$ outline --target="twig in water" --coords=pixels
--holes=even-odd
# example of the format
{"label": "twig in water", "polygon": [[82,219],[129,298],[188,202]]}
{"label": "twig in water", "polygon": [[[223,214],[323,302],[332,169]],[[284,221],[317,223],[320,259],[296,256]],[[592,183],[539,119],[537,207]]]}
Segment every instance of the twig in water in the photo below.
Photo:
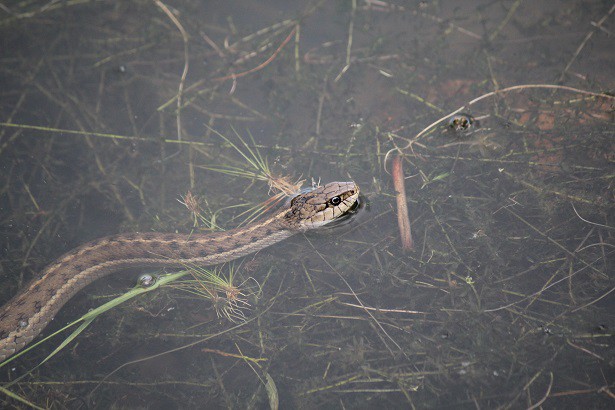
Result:
{"label": "twig in water", "polygon": [[215,81],[224,81],[230,79],[236,79],[252,73],[260,70],[266,66],[272,61],[273,61],[282,49],[290,40],[297,30],[296,26],[289,34],[272,55],[266,61],[259,65],[249,70],[240,73],[227,75],[227,76],[212,79]]}
{"label": "twig in water", "polygon": [[571,202],[572,207],[574,211],[578,218],[587,223],[593,225],[601,227],[608,229],[615,229],[614,227],[598,223],[590,221],[586,219],[585,219],[580,215],[579,214],[574,205],[575,204]]}
{"label": "twig in water", "polygon": [[[313,244],[307,236],[305,238],[312,248],[316,251],[318,255],[332,271],[336,273],[338,277],[342,280],[360,306],[373,321],[380,330],[395,346],[403,355],[404,357],[408,357],[405,351],[401,347],[386,331],[382,325],[367,308],[365,310],[365,306],[361,300],[345,278],[317,251]],[[376,334],[381,340],[389,352],[394,356],[393,352],[384,339],[377,331]]]}
{"label": "twig in water", "polygon": [[353,38],[354,23],[356,12],[356,7],[357,5],[356,0],[352,0],[352,7],[351,18],[348,31],[348,39],[346,53],[346,60],[345,65],[334,81],[335,82],[339,81],[343,74],[349,69],[351,60],[351,53]]}
{"label": "twig in water", "polygon": [[379,312],[392,313],[416,314],[425,314],[426,312],[417,311],[411,310],[398,309],[394,309],[376,308],[367,306],[363,306],[355,304],[343,302],[338,302],[341,304],[347,306],[359,308],[366,310],[370,310]]}
{"label": "twig in water", "polygon": [[177,138],[180,142],[182,139],[181,124],[181,117],[182,97],[185,80],[187,76],[189,65],[188,38],[187,33],[179,21],[166,5],[159,0],[154,0],[155,4],[165,13],[178,29],[181,33],[184,47],[184,67],[178,88],[177,99],[177,112],[176,114]]}
{"label": "twig in water", "polygon": [[[559,79],[559,82],[563,80],[566,74],[586,44],[588,42],[595,32],[595,30],[590,30],[585,37],[579,46],[576,50],[573,56],[564,69]],[[594,26],[601,29],[601,26],[612,13],[615,12],[615,3],[610,9]]]}
{"label": "twig in water", "polygon": [[551,372],[549,373],[550,377],[550,380],[549,385],[545,394],[542,399],[533,405],[527,408],[529,409],[526,410],[532,410],[540,407],[546,400],[549,396],[553,385],[553,373]]}
{"label": "twig in water", "polygon": [[409,251],[413,250],[414,246],[411,231],[411,227],[408,212],[408,207],[406,197],[404,182],[405,182],[404,178],[402,157],[397,156],[393,159],[392,172],[393,181],[396,193],[397,213],[398,223],[403,251]]}

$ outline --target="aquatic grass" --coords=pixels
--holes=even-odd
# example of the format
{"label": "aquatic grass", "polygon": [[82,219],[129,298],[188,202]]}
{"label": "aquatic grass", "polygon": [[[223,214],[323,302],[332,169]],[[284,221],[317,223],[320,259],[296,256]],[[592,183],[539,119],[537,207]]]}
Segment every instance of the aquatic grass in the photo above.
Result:
{"label": "aquatic grass", "polygon": [[[210,301],[219,318],[223,317],[234,323],[245,321],[246,317],[243,311],[250,308],[250,304],[247,300],[247,296],[244,292],[244,285],[246,281],[238,285],[235,282],[237,268],[233,264],[229,264],[210,269],[203,268],[196,266],[190,266],[186,267],[186,271],[193,279],[179,281],[172,284],[173,288],[190,294],[202,299]],[[228,274],[222,274],[223,270],[227,270]]]}
{"label": "aquatic grass", "polygon": [[5,395],[10,398],[19,402],[31,408],[39,410],[44,410],[44,408],[37,405],[29,401],[23,397],[1,386],[0,387],[0,393]]}
{"label": "aquatic grass", "polygon": [[[8,389],[19,382],[64,349],[84,331],[92,322],[105,313],[136,297],[166,286],[186,292],[211,302],[218,316],[223,317],[236,324],[245,322],[247,319],[244,313],[250,306],[242,289],[242,285],[233,284],[237,269],[231,264],[227,276],[221,275],[222,267],[211,270],[193,266],[179,272],[152,276],[153,280],[149,281],[140,280],[134,288],[90,311],[65,326],[42,339],[32,344],[0,363],[1,368],[60,334],[78,325],[56,348],[34,367],[27,372],[8,383],[4,387],[0,386],[0,392],[18,401],[35,408],[40,408]],[[182,281],[178,280],[190,274],[195,280]],[[268,389],[272,389],[270,385],[266,383]]]}
{"label": "aquatic grass", "polygon": [[233,128],[232,129],[240,144],[235,143],[218,131],[212,128],[209,128],[213,133],[222,139],[228,144],[242,157],[245,162],[238,166],[228,165],[213,166],[205,165],[200,165],[199,168],[222,173],[231,176],[244,178],[253,181],[261,181],[267,183],[270,189],[286,196],[295,194],[300,190],[303,180],[298,180],[293,184],[288,176],[278,176],[272,170],[266,157],[262,156],[259,150],[252,134],[248,132],[251,145]]}
{"label": "aquatic grass", "polygon": [[[246,321],[244,310],[249,309],[250,305],[240,286],[234,285],[235,269],[231,264],[227,277],[221,274],[221,268],[210,270],[202,268],[194,267],[176,273],[156,275],[153,281],[148,282],[146,287],[141,281],[134,288],[90,311],[53,333],[23,349],[0,364],[1,368],[51,339],[73,327],[78,325],[57,347],[32,369],[8,383],[4,387],[0,386],[0,392],[14,399],[38,409],[26,400],[8,389],[55,356],[74,340],[99,316],[140,295],[156,290],[165,285],[197,296],[212,302],[218,316],[226,318],[233,323],[241,323]],[[178,281],[183,277],[190,275],[195,279],[190,281]]]}
{"label": "aquatic grass", "polygon": [[[240,203],[218,208],[215,211],[210,208],[207,200],[205,197],[197,196],[188,191],[181,199],[177,199],[179,203],[185,206],[190,212],[193,225],[193,228],[201,227],[214,231],[223,231],[222,227],[218,225],[218,218],[222,212],[238,208],[249,208],[254,206],[248,203]],[[237,218],[244,214],[247,211],[244,211],[233,219]]]}
{"label": "aquatic grass", "polygon": [[159,275],[149,286],[143,286],[139,284],[134,288],[119,296],[90,311],[58,330],[35,343],[29,345],[21,351],[0,363],[0,367],[2,367],[40,345],[69,329],[81,323],[81,325],[72,333],[50,354],[39,364],[39,366],[49,360],[84,330],[90,324],[99,316],[136,297],[155,290],[176,280],[188,274],[185,270],[177,273]]}
{"label": "aquatic grass", "polygon": [[176,273],[161,275],[157,276],[155,281],[146,287],[139,284],[134,288],[123,294],[86,313],[77,319],[39,341],[31,344],[16,354],[10,357],[0,364],[0,368],[3,367],[49,340],[77,325],[80,325],[72,332],[48,355],[44,359],[31,369],[0,388],[1,393],[33,408],[41,408],[33,404],[26,399],[9,390],[10,387],[18,383],[61,351],[83,332],[93,321],[101,315],[138,296],[156,290],[160,287],[168,284],[186,275],[188,272],[178,272]]}
{"label": "aquatic grass", "polygon": [[[59,189],[79,198],[103,198],[103,208],[122,211],[128,205],[137,222],[120,218],[110,230],[146,229],[155,215],[171,230],[185,221],[170,213],[168,205],[188,183],[193,194],[201,182],[205,191],[225,178],[265,185],[270,179],[257,179],[255,168],[222,139],[203,140],[200,131],[202,122],[217,128],[253,159],[248,148],[287,157],[299,154],[298,173],[322,169],[329,175],[348,176],[358,181],[371,202],[368,210],[342,229],[312,236],[314,249],[300,237],[266,253],[271,280],[259,278],[258,295],[266,310],[248,299],[254,312],[245,322],[208,335],[169,332],[162,337],[198,338],[204,350],[179,348],[125,362],[102,381],[90,378],[118,360],[104,362],[108,347],[91,353],[101,360],[80,359],[80,369],[68,368],[72,357],[47,363],[32,380],[10,388],[45,406],[70,406],[56,397],[86,398],[108,408],[144,399],[168,400],[183,406],[276,407],[277,394],[267,403],[265,382],[280,383],[281,405],[291,402],[306,408],[355,407],[370,403],[406,408],[459,406],[488,408],[609,406],[614,386],[608,372],[612,314],[604,306],[612,296],[612,171],[610,98],[585,97],[578,103],[553,101],[556,90],[505,92],[511,81],[521,80],[526,69],[543,82],[542,72],[567,74],[562,83],[607,90],[611,85],[585,65],[571,66],[590,37],[600,45],[606,32],[599,11],[607,6],[557,8],[535,18],[555,31],[562,21],[582,35],[581,23],[590,30],[580,46],[557,67],[558,50],[547,61],[530,52],[511,60],[508,51],[531,41],[537,51],[554,41],[541,38],[540,25],[535,37],[518,36],[518,13],[530,4],[492,14],[495,3],[455,11],[430,3],[414,9],[377,1],[350,2],[334,16],[345,25],[327,42],[306,51],[313,27],[309,20],[272,20],[276,29],[253,31],[229,15],[227,22],[199,21],[187,2],[173,11],[189,33],[191,60],[207,62],[186,78],[184,92],[177,92],[185,55],[177,28],[153,5],[156,24],[127,14],[112,14],[130,25],[109,24],[110,32],[125,45],[137,37],[139,45],[99,50],[87,42],[88,32],[78,40],[86,47],[66,53],[63,38],[75,38],[67,27],[48,26],[60,35],[57,47],[40,36],[21,36],[30,46],[16,59],[8,55],[5,72],[18,73],[23,62],[38,69],[7,83],[4,124],[0,124],[0,154],[9,159],[1,184],[12,209],[4,215],[10,235],[2,262],[23,276],[58,252],[57,236],[76,241],[83,223],[74,223],[74,200],[59,204],[37,182],[43,174],[47,186],[66,179],[66,169],[77,171],[79,182]],[[382,171],[386,150],[408,144],[405,179],[416,251],[402,256],[394,227],[393,189]],[[444,131],[439,122],[412,138],[436,117],[492,89],[494,105],[478,132],[460,137]],[[274,62],[289,65],[275,72],[268,67],[233,84],[212,84],[211,79],[247,69],[236,66],[270,53],[295,26],[295,70],[284,49]],[[231,208],[211,208],[204,197],[187,223],[195,228],[216,230],[230,222],[222,212],[239,214],[230,223],[260,212],[244,198],[235,199]],[[273,131],[269,147],[245,135],[241,142],[225,129],[229,123],[264,120]],[[228,294],[189,275],[180,280],[194,281],[195,295],[224,304]],[[164,380],[140,371],[137,364],[173,352],[173,356],[145,366],[165,366]],[[173,102],[182,112],[182,141],[177,140],[178,113],[149,107],[147,101]],[[536,126],[534,119],[554,110],[565,112],[549,131]],[[95,103],[74,86],[81,77],[100,87]],[[224,161],[232,172],[221,177],[193,164],[216,167]],[[85,62],[97,70],[63,69],[64,61]],[[118,337],[136,341],[143,335],[118,326]],[[254,365],[259,380],[237,364],[260,362],[265,373]],[[256,111],[248,97],[271,90]],[[480,19],[488,29],[484,37],[468,31]],[[410,47],[411,25],[422,35],[417,48]],[[383,35],[365,42],[365,27],[375,28]],[[173,48],[140,34],[147,32],[166,39]],[[328,45],[338,45],[342,52],[319,55]],[[21,22],[27,28],[48,29],[33,20]],[[329,12],[332,3],[317,2],[310,6]],[[599,113],[586,105],[591,102],[608,106]],[[131,37],[113,27],[136,27]],[[495,47],[481,48],[483,37],[492,38]],[[168,365],[183,359],[195,364],[188,367]],[[249,295],[237,275],[231,283]],[[105,391],[90,391],[90,383],[105,385]],[[545,135],[553,146],[533,144]],[[83,221],[97,215],[82,207]],[[594,52],[585,55],[589,62],[601,61]],[[7,406],[27,406],[2,397]],[[238,350],[221,355],[234,341]],[[181,144],[183,155],[169,156]],[[85,169],[73,153],[85,156]],[[359,117],[362,128],[349,132]],[[448,81],[468,87],[439,86]],[[127,198],[122,204],[112,186]],[[119,73],[113,66],[126,65],[127,71]],[[46,57],[30,50],[48,49]],[[48,100],[56,112],[44,109]],[[396,340],[406,357],[391,342]]]}
{"label": "aquatic grass", "polygon": [[274,194],[262,203],[248,206],[246,210],[235,216],[232,220],[243,219],[237,226],[242,226],[255,220],[260,216],[274,209],[288,197],[299,193],[304,181],[300,179],[292,183],[290,176],[280,176],[273,171],[266,157],[261,154],[252,134],[248,131],[249,141],[246,141],[233,127],[232,129],[240,143],[234,142],[215,129],[208,129],[228,144],[233,150],[239,154],[243,161],[237,165],[197,165],[198,168],[216,172],[229,176],[247,179],[252,182],[257,181],[266,183],[269,188],[269,192]]}

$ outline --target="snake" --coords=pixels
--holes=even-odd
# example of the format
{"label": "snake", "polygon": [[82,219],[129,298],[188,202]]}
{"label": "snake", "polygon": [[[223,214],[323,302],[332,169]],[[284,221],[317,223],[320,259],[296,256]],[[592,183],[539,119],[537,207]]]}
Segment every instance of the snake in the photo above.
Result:
{"label": "snake", "polygon": [[118,234],[93,240],[71,250],[61,256],[46,267],[19,292],[0,308],[0,363],[14,355],[41,333],[65,304],[77,293],[95,280],[117,271],[124,271],[136,268],[171,268],[180,269],[189,266],[206,266],[228,262],[266,248],[295,234],[320,227],[340,218],[357,204],[360,188],[353,182],[332,182],[295,195],[287,204],[267,217],[243,226],[225,231],[192,234],[151,232]]}

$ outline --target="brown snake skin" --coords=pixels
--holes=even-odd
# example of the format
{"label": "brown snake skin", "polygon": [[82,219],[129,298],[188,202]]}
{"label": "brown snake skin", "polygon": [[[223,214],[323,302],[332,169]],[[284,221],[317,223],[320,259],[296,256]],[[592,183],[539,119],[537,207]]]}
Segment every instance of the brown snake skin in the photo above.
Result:
{"label": "brown snake skin", "polygon": [[291,202],[289,208],[283,209],[267,219],[239,228],[223,232],[203,234],[148,233],[123,234],[105,237],[89,242],[70,251],[53,262],[0,309],[0,363],[20,350],[37,336],[49,323],[65,303],[87,285],[97,279],[116,271],[141,267],[159,268],[163,267],[180,268],[191,265],[206,266],[230,261],[265,248],[290,236],[325,224],[337,218],[355,205],[359,194],[359,188],[354,182],[332,182],[309,192],[297,195]]}

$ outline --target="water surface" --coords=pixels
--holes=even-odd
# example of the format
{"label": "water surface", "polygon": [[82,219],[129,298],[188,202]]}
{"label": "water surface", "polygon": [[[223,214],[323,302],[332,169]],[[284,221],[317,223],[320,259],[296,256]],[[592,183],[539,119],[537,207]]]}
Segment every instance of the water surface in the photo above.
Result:
{"label": "water surface", "polygon": [[[109,311],[47,363],[34,369],[62,340],[55,338],[0,369],[3,386],[38,406],[56,408],[268,408],[450,408],[611,408],[613,401],[613,225],[613,99],[576,91],[612,94],[615,62],[612,51],[613,11],[611,2],[436,1],[425,2],[335,1],[243,1],[124,2],[98,1],[4,3],[0,21],[0,300],[6,301],[37,272],[62,253],[90,239],[117,232],[176,231],[235,228],[245,217],[241,212],[268,198],[269,188],[264,182],[216,172],[212,168],[250,169],[244,158],[216,133],[260,153],[276,175],[311,181],[354,180],[363,188],[362,209],[345,225],[293,238],[235,264],[237,284],[245,295],[244,322],[219,318],[212,302],[166,287]],[[139,272],[125,272],[90,285],[63,309],[46,334],[133,287]],[[404,252],[400,245],[389,159],[402,156],[415,250]],[[445,120],[429,129],[429,125],[459,109],[477,120],[469,131],[453,132]],[[201,212],[211,225],[199,221],[179,202],[188,192],[200,198]],[[506,88],[527,84],[571,87],[558,88]],[[26,406],[3,395],[3,406]],[[35,369],[15,384],[7,383]]]}

